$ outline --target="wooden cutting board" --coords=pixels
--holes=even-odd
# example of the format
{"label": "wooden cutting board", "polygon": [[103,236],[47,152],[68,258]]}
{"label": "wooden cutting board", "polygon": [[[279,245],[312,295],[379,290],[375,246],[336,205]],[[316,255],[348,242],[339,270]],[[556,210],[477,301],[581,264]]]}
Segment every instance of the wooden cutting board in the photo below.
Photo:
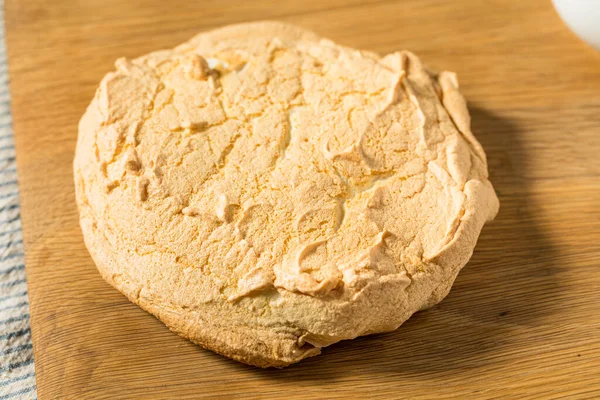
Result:
{"label": "wooden cutting board", "polygon": [[[547,0],[442,1],[312,0],[293,1],[85,0],[7,0],[5,11],[14,120],[38,390],[40,399],[189,398],[431,398],[600,398],[600,55],[570,34]],[[343,44],[384,53],[404,48],[417,52],[432,69],[456,71],[472,112],[474,131],[488,153],[491,177],[502,203],[498,219],[484,229],[473,258],[460,275],[450,295],[439,305],[415,316],[395,332],[342,343],[326,348],[322,355],[283,370],[260,370],[225,359],[177,337],[159,322],[129,302],[100,278],[83,244],[74,197],[71,166],[78,122],[98,83],[119,56],[134,57],[156,49],[172,47],[200,31],[226,24],[258,19],[277,19],[302,25]]]}

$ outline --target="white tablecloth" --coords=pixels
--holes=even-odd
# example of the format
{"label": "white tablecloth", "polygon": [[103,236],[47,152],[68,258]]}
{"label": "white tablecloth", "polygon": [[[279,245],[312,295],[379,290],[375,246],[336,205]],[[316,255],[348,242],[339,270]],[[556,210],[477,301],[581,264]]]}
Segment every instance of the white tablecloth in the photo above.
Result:
{"label": "white tablecloth", "polygon": [[10,103],[9,82],[7,68],[4,28],[3,1],[0,0],[0,400],[9,399],[37,399],[36,386],[29,320],[29,308],[23,250],[18,189]]}

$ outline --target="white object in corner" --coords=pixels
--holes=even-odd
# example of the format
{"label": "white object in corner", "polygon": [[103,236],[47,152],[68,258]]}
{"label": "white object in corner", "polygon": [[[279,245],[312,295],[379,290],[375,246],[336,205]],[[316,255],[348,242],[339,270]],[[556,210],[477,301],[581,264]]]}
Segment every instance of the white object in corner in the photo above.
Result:
{"label": "white object in corner", "polygon": [[568,27],[582,39],[598,50],[600,50],[600,0],[553,0],[554,6],[561,17]]}

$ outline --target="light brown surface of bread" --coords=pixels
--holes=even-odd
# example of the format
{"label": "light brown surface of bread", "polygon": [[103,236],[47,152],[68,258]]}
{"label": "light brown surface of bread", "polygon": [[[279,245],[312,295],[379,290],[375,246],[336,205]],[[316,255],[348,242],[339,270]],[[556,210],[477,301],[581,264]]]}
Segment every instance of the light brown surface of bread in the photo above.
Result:
{"label": "light brown surface of bread", "polygon": [[429,73],[416,56],[405,51],[382,56],[339,46],[299,28],[274,21],[229,26],[199,35],[172,50],[159,51],[133,60],[118,59],[115,72],[107,73],[80,124],[74,171],[84,240],[103,277],[135,303],[160,318],[172,330],[209,349],[243,362],[263,367],[284,366],[319,353],[321,347],[366,334],[394,330],[415,312],[438,303],[448,292],[454,279],[471,255],[483,224],[497,213],[498,201],[487,176],[486,156],[470,130],[469,115],[454,73]]}

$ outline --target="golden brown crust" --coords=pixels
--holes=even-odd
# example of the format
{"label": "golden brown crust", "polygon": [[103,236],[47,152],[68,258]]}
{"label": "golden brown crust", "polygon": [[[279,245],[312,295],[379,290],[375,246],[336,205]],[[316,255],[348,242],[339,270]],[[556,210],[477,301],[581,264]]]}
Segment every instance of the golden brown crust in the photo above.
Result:
{"label": "golden brown crust", "polygon": [[121,59],[103,81],[80,123],[74,170],[81,224],[87,246],[104,279],[180,335],[222,355],[259,367],[281,367],[320,353],[320,348],[341,340],[394,329],[420,309],[436,304],[447,294],[458,272],[470,258],[483,224],[497,214],[498,202],[487,176],[485,153],[471,132],[468,112],[454,73],[429,74],[414,54],[403,52],[380,56],[342,47],[298,27],[273,21],[230,26],[201,34],[172,50],[158,51],[131,61]]}

